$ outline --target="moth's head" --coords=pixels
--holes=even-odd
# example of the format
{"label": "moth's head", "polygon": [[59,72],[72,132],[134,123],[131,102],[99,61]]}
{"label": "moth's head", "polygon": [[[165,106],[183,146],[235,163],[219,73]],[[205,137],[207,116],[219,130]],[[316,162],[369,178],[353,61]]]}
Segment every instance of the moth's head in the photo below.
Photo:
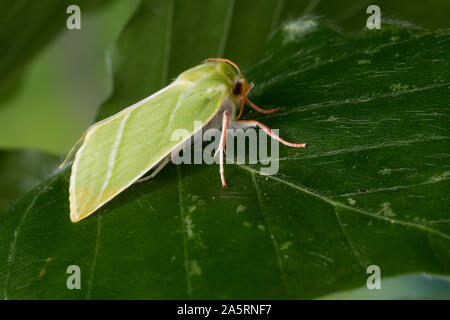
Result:
{"label": "moth's head", "polygon": [[233,85],[232,92],[233,96],[237,98],[241,98],[246,88],[246,79],[244,78],[237,78],[234,83]]}
{"label": "moth's head", "polygon": [[248,102],[247,96],[251,89],[253,88],[254,84],[252,83],[248,84],[247,80],[241,75],[236,79],[236,80],[233,85],[233,88],[232,93],[235,104],[240,106],[237,116],[237,120],[241,117],[243,110],[244,105],[247,100]]}
{"label": "moth's head", "polygon": [[249,92],[253,87],[253,83],[248,84],[241,71],[239,67],[233,62],[227,59],[219,58],[211,58],[205,60],[205,62],[216,61],[226,62],[227,63],[235,68],[237,72],[234,76],[232,87],[232,99],[235,105],[240,105],[239,111],[237,116],[238,120],[242,114],[244,105],[247,100],[248,102],[247,96]]}

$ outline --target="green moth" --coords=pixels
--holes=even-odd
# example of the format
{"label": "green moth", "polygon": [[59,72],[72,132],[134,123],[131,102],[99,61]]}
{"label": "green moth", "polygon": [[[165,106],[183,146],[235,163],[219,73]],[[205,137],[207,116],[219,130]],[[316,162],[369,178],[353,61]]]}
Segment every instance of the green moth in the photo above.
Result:
{"label": "green moth", "polygon": [[[194,125],[194,121],[201,121],[203,127],[214,127],[222,130],[218,151],[220,162],[220,175],[223,187],[227,187],[224,174],[224,151],[226,143],[226,133],[228,128],[238,128],[259,127],[273,138],[288,146],[305,148],[305,144],[296,144],[287,142],[276,135],[266,126],[256,121],[246,120],[239,120],[245,103],[257,111],[263,113],[272,113],[279,109],[265,110],[258,107],[248,100],[247,96],[253,85],[247,87],[247,83],[237,65],[226,59],[208,59],[203,63],[182,73],[168,86],[131,106],[108,118],[96,123],[87,129],[77,144],[72,149],[61,167],[70,159],[76,150],[71,172],[69,193],[70,207],[70,217],[73,223],[87,217],[128,187],[134,183],[145,181],[155,176],[171,159],[172,152],[182,149],[199,130]],[[186,128],[191,135],[180,141],[171,141],[171,133],[178,128]],[[149,176],[142,178],[149,170],[153,170]]]}

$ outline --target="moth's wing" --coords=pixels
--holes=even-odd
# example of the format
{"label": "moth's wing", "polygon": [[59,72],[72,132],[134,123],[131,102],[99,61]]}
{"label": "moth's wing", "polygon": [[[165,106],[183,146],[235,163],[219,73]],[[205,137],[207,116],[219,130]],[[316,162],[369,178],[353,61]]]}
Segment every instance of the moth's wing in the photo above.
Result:
{"label": "moth's wing", "polygon": [[176,81],[164,89],[111,117],[92,126],[87,132],[82,145],[77,152],[72,167],[72,174],[70,180],[70,216],[72,221],[76,222],[86,217],[133,183],[164,158],[175,148],[183,143],[188,137],[182,141],[171,141],[172,133],[177,129],[186,129],[194,135],[194,121],[201,121],[204,125],[215,116],[229,91],[224,84],[204,83],[200,84],[186,81]]}

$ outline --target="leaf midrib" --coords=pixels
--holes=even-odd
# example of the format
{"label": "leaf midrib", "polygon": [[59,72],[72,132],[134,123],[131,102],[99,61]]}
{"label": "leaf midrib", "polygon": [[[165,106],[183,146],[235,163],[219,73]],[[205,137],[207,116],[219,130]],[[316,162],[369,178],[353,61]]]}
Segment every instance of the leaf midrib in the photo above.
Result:
{"label": "leaf midrib", "polygon": [[[319,199],[329,204],[335,208],[337,207],[349,210],[372,218],[382,220],[394,224],[402,225],[402,226],[415,228],[435,235],[450,241],[450,235],[444,233],[438,230],[430,228],[426,226],[396,219],[390,218],[385,217],[359,208],[346,205],[314,192],[302,186],[297,185],[272,175],[263,176],[278,182],[282,183],[292,188]],[[236,164],[244,170],[255,173],[261,176],[260,172],[244,165]]]}

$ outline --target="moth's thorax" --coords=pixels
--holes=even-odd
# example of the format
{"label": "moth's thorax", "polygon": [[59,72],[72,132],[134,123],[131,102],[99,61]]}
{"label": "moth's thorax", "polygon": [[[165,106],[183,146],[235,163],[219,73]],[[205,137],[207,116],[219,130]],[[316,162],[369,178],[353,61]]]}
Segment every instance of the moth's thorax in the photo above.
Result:
{"label": "moth's thorax", "polygon": [[240,80],[240,76],[232,66],[225,62],[218,61],[214,61],[201,64],[186,71],[179,75],[176,81],[187,81],[191,82],[195,84],[200,83],[210,82],[212,84],[218,84],[222,83],[231,91],[235,83]]}
{"label": "moth's thorax", "polygon": [[237,72],[235,68],[228,63],[220,61],[210,61],[212,62],[207,62],[192,68],[179,75],[176,81],[186,81],[192,83],[193,86],[210,90],[216,90],[225,91],[224,93],[228,96],[227,100],[235,105],[239,104],[242,97],[236,94],[235,90],[237,85],[242,85],[242,76]]}

